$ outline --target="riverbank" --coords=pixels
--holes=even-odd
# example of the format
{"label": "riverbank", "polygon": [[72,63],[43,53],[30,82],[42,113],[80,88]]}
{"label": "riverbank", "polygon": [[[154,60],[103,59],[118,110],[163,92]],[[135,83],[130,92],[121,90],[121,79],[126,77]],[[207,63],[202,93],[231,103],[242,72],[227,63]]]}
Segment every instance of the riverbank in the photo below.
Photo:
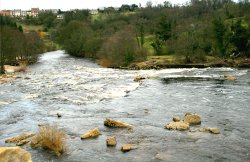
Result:
{"label": "riverbank", "polygon": [[133,63],[127,67],[126,66],[127,69],[138,70],[157,69],[174,68],[199,68],[218,67],[226,67],[245,68],[249,68],[250,66],[250,58],[242,58],[228,59],[224,60],[219,58],[213,57],[207,57],[205,61],[197,61],[193,63],[185,63],[184,59],[182,58],[178,58],[174,56],[151,56],[145,61],[141,62]]}

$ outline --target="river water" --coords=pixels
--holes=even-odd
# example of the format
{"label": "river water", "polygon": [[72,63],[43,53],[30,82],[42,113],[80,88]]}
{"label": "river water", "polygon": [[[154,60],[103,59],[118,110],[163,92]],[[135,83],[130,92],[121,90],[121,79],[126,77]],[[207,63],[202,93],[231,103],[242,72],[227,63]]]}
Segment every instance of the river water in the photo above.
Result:
{"label": "river water", "polygon": [[[21,78],[9,83],[0,85],[0,146],[14,146],[4,143],[5,139],[25,133],[37,132],[39,124],[49,123],[56,124],[67,133],[67,152],[59,158],[41,149],[34,150],[28,145],[22,147],[31,153],[34,162],[76,162],[109,161],[113,162],[122,161],[138,161],[142,162],[153,161],[186,161],[191,162],[208,161],[250,161],[250,69],[218,68],[194,69],[174,69],[133,71],[102,68],[90,60],[72,57],[59,51],[42,54],[37,63],[29,67],[28,72],[18,74]],[[197,127],[219,127],[222,133],[218,135],[201,132],[177,131],[171,131],[164,129],[164,125],[170,122],[173,116],[182,116],[187,112],[194,112],[200,114],[202,118],[202,125]],[[111,118],[126,122],[134,126],[134,130],[106,128],[103,124],[104,118]],[[95,139],[81,140],[80,135],[96,127],[100,128],[102,135]],[[116,147],[110,148],[106,146],[106,137],[115,135],[118,143]],[[124,153],[120,152],[120,147],[128,142],[136,145],[137,149]],[[225,75],[233,75],[237,77],[237,81],[228,81],[223,79]],[[137,76],[149,77],[140,83],[133,80]],[[62,114],[62,119],[55,116],[58,112]]]}

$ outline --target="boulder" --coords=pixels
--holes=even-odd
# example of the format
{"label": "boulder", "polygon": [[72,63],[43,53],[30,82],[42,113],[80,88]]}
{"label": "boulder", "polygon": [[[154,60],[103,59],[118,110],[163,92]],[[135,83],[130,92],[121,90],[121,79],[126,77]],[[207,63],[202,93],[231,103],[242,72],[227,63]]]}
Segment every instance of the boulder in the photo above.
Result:
{"label": "boulder", "polygon": [[132,126],[126,123],[119,121],[108,118],[104,121],[104,125],[109,127],[124,128],[132,128]]}
{"label": "boulder", "polygon": [[94,129],[89,131],[81,136],[81,139],[94,138],[98,137],[100,134],[100,132],[98,128],[94,128]]}
{"label": "boulder", "polygon": [[117,143],[116,138],[115,136],[110,136],[112,137],[108,137],[106,141],[108,147],[109,146],[116,146]]}
{"label": "boulder", "polygon": [[136,149],[136,147],[134,145],[130,144],[126,144],[121,147],[121,151],[126,152],[130,151],[131,150]]}
{"label": "boulder", "polygon": [[188,123],[190,125],[197,125],[201,124],[201,118],[198,114],[186,113],[183,121],[185,122],[183,123]]}
{"label": "boulder", "polygon": [[0,147],[0,161],[3,162],[32,162],[31,154],[25,150],[19,147]]}
{"label": "boulder", "polygon": [[5,143],[17,143],[28,138],[35,136],[37,134],[22,134],[22,135],[15,137],[5,140]]}
{"label": "boulder", "polygon": [[187,123],[185,123],[181,121],[179,122],[172,122],[166,125],[165,128],[165,129],[174,130],[188,130],[189,128],[189,124]]}
{"label": "boulder", "polygon": [[176,122],[180,122],[181,118],[178,116],[174,117],[173,116],[173,121]]}
{"label": "boulder", "polygon": [[226,80],[232,81],[237,80],[236,76],[230,75],[225,75],[224,78]]}
{"label": "boulder", "polygon": [[220,130],[217,128],[209,128],[209,132],[213,134],[220,134]]}

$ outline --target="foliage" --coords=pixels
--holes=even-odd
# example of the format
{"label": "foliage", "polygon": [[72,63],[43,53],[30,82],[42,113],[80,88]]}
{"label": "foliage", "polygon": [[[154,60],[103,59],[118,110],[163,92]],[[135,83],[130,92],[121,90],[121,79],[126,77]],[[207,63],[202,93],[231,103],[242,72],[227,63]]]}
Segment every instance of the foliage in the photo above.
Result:
{"label": "foliage", "polygon": [[231,40],[231,42],[235,47],[236,48],[234,52],[235,52],[235,54],[246,56],[250,57],[250,29],[249,24],[248,24],[240,19],[239,19],[231,26],[231,30],[232,34],[230,42]]}
{"label": "foliage", "polygon": [[[214,56],[226,59],[232,56],[237,57],[249,57],[250,4],[249,1],[241,1],[237,3],[231,0],[189,0],[191,1],[181,6],[173,5],[168,1],[156,6],[150,1],[148,1],[145,8],[135,5],[124,4],[118,9],[110,7],[99,9],[99,13],[95,15],[91,15],[89,10],[73,10],[64,12],[60,11],[64,16],[64,20],[57,20],[52,13],[41,13],[38,18],[27,17],[25,21],[43,25],[46,32],[46,37],[50,40],[56,40],[62,49],[75,56],[97,58],[102,60],[105,65],[114,67],[125,66],[132,62],[145,59],[145,54],[166,55],[173,55],[177,56],[187,63],[192,63],[206,61],[207,56]],[[15,29],[17,24],[9,22]]]}
{"label": "foliage", "polygon": [[107,60],[103,62],[105,62],[106,66],[111,67],[115,67],[126,66],[135,61],[139,59],[144,59],[145,57],[145,53],[140,51],[138,47],[135,39],[134,34],[131,30],[132,29],[127,28],[114,34],[106,41],[104,43],[101,48],[99,54],[98,52],[98,57],[102,60]]}
{"label": "foliage", "polygon": [[93,32],[91,28],[87,25],[81,22],[77,21],[71,21],[68,25],[58,30],[57,35],[57,41],[68,53],[73,55],[76,56],[80,56],[84,57],[89,51],[88,50],[87,44],[89,44],[93,37]]}
{"label": "foliage", "polygon": [[25,60],[28,62],[33,61],[37,59],[39,53],[43,52],[43,43],[40,38],[38,34],[36,32],[28,33],[23,33],[23,31],[22,26],[17,27],[15,20],[9,17],[5,16],[0,16],[1,19],[0,24],[1,31],[0,34],[1,41],[0,43],[1,53],[0,62],[1,68],[0,72],[2,73],[4,72],[3,65],[6,64],[17,64],[21,60]]}

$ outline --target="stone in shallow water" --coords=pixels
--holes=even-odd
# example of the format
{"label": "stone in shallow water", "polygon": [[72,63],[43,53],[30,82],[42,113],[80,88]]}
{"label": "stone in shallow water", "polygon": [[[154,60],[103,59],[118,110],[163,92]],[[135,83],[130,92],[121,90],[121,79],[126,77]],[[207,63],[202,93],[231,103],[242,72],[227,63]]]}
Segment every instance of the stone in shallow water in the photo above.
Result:
{"label": "stone in shallow water", "polygon": [[187,123],[185,123],[181,121],[179,122],[171,122],[165,126],[165,129],[174,130],[188,130],[189,128],[189,124]]}
{"label": "stone in shallow water", "polygon": [[174,117],[173,116],[173,120],[174,122],[178,122],[182,119],[178,116]]}
{"label": "stone in shallow water", "polygon": [[108,137],[106,141],[108,147],[109,146],[116,146],[117,143],[116,138],[115,136],[110,136],[112,137]]}
{"label": "stone in shallow water", "polygon": [[220,130],[217,128],[209,128],[209,132],[213,134],[220,134]]}
{"label": "stone in shallow water", "polygon": [[184,123],[187,123],[191,125],[197,125],[201,124],[201,118],[198,114],[186,113],[184,117],[184,121],[183,119]]}
{"label": "stone in shallow water", "polygon": [[94,128],[94,129],[89,131],[81,136],[81,139],[94,138],[98,137],[100,134],[100,132],[98,128]]}
{"label": "stone in shallow water", "polygon": [[19,141],[16,145],[17,146],[22,146],[30,142],[29,140],[23,140]]}
{"label": "stone in shallow water", "polygon": [[124,128],[132,128],[132,126],[126,123],[119,121],[108,118],[104,121],[104,125],[109,127]]}
{"label": "stone in shallow water", "polygon": [[57,113],[57,117],[60,118],[62,117],[62,114],[61,113]]}
{"label": "stone in shallow water", "polygon": [[225,75],[224,78],[226,80],[232,81],[237,80],[236,76],[230,75]]}
{"label": "stone in shallow water", "polygon": [[35,136],[37,134],[22,134],[22,135],[15,137],[5,140],[5,143],[16,143],[25,139]]}
{"label": "stone in shallow water", "polygon": [[136,149],[136,147],[134,145],[130,144],[126,144],[121,147],[121,151],[126,152],[130,151],[131,150]]}
{"label": "stone in shallow water", "polygon": [[32,162],[31,154],[25,150],[19,147],[0,147],[0,161],[3,162]]}

